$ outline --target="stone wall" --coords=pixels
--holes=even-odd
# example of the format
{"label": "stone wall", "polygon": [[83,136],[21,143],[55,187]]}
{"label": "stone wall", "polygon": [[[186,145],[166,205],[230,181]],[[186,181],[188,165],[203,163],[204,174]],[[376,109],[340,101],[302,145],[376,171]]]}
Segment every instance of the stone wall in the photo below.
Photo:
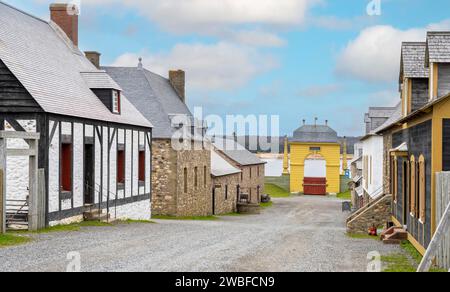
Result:
{"label": "stone wall", "polygon": [[386,132],[383,136],[383,146],[384,148],[383,153],[383,183],[384,193],[386,194],[390,194],[390,179],[391,173],[390,164],[390,150],[393,149],[392,140],[392,133],[390,132]]}
{"label": "stone wall", "polygon": [[153,165],[152,174],[152,215],[166,215],[175,216],[177,213],[176,197],[177,193],[177,153],[172,149],[170,140],[154,140],[152,142],[152,167]]}
{"label": "stone wall", "polygon": [[390,221],[391,217],[391,206],[392,196],[386,195],[368,205],[355,213],[351,219],[347,224],[347,233],[352,234],[367,234],[369,228],[373,226],[378,227]]}
{"label": "stone wall", "polygon": [[215,190],[215,209],[215,215],[220,215],[232,213],[237,211],[237,187],[239,183],[240,177],[240,173],[235,174],[219,177],[212,177],[212,186]]}
{"label": "stone wall", "polygon": [[[206,149],[200,150],[186,150],[176,151],[172,146],[170,139],[153,141],[153,158],[152,187],[153,193],[152,214],[156,215],[179,216],[207,216],[212,214],[212,193],[210,172],[211,170],[211,162],[210,151]],[[185,168],[187,172],[186,191],[185,190],[185,183],[184,174]],[[197,183],[195,183],[195,169],[197,169]]]}
{"label": "stone wall", "polygon": [[[201,150],[177,151],[177,187],[178,191],[177,200],[177,216],[207,216],[212,215],[212,200],[211,173],[211,152],[207,149]],[[184,174],[185,168],[187,171],[187,192],[185,192],[184,179]],[[195,169],[197,169],[197,175],[195,175]],[[195,177],[197,177],[197,183],[195,183]]]}

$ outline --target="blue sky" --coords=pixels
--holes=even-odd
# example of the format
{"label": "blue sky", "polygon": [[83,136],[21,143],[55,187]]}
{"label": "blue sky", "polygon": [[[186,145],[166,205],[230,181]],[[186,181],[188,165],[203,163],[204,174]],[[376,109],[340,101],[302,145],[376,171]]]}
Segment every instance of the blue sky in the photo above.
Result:
{"label": "blue sky", "polygon": [[[342,135],[363,135],[363,115],[369,106],[393,106],[400,101],[397,85],[401,41],[424,41],[426,30],[450,30],[450,2],[446,0],[381,0],[381,15],[369,16],[366,11],[369,0],[145,0],[81,0],[80,31],[80,49],[85,50],[96,50],[102,53],[102,65],[136,66],[138,57],[143,57],[145,67],[163,75],[170,69],[183,69],[187,71],[188,101],[190,107],[203,106],[205,113],[224,116],[228,114],[256,115],[265,114],[280,116],[280,134],[290,134],[300,125],[302,118],[312,122],[316,116],[320,121],[329,120],[332,127]],[[48,20],[48,0],[6,0],[10,4]]]}

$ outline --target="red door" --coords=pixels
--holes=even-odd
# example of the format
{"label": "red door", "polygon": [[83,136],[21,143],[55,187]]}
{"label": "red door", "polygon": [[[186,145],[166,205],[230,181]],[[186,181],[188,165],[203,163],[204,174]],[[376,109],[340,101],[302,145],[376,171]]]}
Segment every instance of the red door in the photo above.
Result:
{"label": "red door", "polygon": [[307,195],[318,195],[325,196],[326,194],[327,182],[326,178],[304,178],[304,194]]}

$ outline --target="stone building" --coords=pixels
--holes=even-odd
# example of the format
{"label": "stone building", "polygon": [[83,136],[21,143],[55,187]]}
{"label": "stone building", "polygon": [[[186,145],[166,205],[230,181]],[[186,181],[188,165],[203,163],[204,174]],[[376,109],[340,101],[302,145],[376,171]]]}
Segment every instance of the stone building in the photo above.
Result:
{"label": "stone building", "polygon": [[241,174],[241,170],[232,165],[213,149],[211,149],[211,166],[212,188],[212,197],[213,215],[220,215],[232,213],[237,211],[237,206]]}
{"label": "stone building", "polygon": [[254,154],[250,152],[237,142],[237,138],[213,138],[213,145],[220,156],[233,166],[241,171],[239,181],[237,188],[237,192],[239,195],[239,199],[242,196],[247,196],[250,203],[255,204],[259,204],[261,201],[261,197],[264,193],[265,171],[265,163]]}
{"label": "stone building", "polygon": [[103,67],[123,89],[132,102],[153,125],[152,148],[153,153],[152,162],[152,215],[181,216],[204,216],[212,214],[211,178],[211,154],[209,148],[203,141],[206,130],[202,122],[196,121],[185,103],[185,74],[182,70],[170,71],[168,79],[149,71],[143,67],[140,59],[137,67]]}
{"label": "stone building", "polygon": [[[150,219],[150,190],[151,124],[129,101],[120,87],[105,72],[95,67],[78,48],[78,15],[67,14],[68,8],[66,4],[54,4],[50,6],[51,18],[49,22],[32,16],[0,1],[0,81],[0,131],[35,135],[39,134],[37,167],[43,175],[38,183],[40,199],[30,197],[34,187],[28,177],[33,175],[27,158],[12,156],[1,162],[0,169],[6,172],[6,203],[8,207],[6,224],[21,219],[27,222],[26,213],[19,219],[15,215],[29,208],[43,215],[38,227],[81,221],[88,216],[116,219]],[[30,145],[22,141],[8,140],[8,146],[23,151],[28,150]],[[21,202],[21,211],[11,210],[13,204],[9,202]]]}

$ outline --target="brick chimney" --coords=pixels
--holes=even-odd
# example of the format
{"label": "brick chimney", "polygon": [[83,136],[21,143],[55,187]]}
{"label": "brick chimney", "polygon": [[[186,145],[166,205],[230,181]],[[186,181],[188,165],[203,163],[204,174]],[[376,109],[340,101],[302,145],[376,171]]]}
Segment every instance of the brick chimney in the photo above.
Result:
{"label": "brick chimney", "polygon": [[78,8],[73,4],[68,4],[56,3],[50,5],[50,12],[51,20],[59,26],[66,34],[68,38],[72,41],[75,46],[78,46]]}
{"label": "brick chimney", "polygon": [[178,94],[183,102],[185,103],[185,72],[182,70],[173,70],[169,71],[169,78],[170,82],[175,89]]}
{"label": "brick chimney", "polygon": [[99,52],[93,51],[86,51],[85,54],[86,58],[95,66],[96,66],[96,68],[100,69],[100,58],[101,54]]}

